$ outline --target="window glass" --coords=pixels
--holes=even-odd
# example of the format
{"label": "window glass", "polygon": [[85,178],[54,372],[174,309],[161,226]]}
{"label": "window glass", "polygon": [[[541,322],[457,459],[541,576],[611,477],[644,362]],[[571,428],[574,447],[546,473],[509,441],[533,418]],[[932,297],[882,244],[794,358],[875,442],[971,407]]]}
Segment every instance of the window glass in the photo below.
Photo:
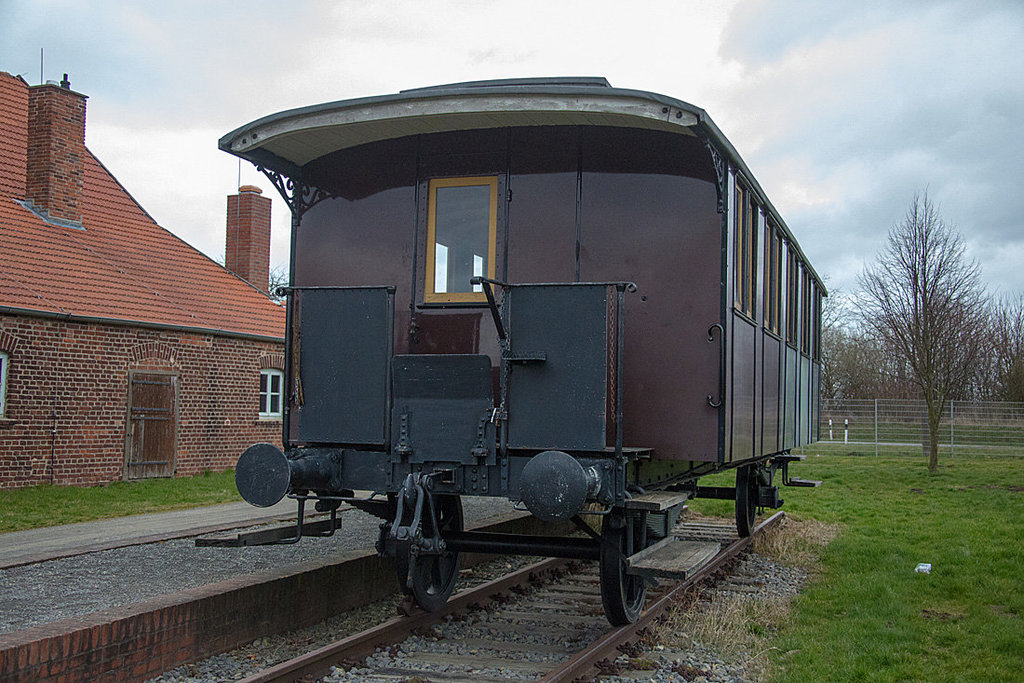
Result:
{"label": "window glass", "polygon": [[755,244],[755,231],[757,220],[758,208],[751,193],[737,183],[735,197],[734,237],[735,241],[734,261],[735,267],[735,307],[750,317],[754,316],[755,273],[756,269]]}
{"label": "window glass", "polygon": [[280,418],[282,414],[283,386],[283,373],[276,369],[261,370],[260,376],[259,397],[259,417],[264,418]]}
{"label": "window glass", "polygon": [[814,289],[814,300],[813,333],[813,358],[817,361],[821,361],[821,327],[822,305],[822,291],[816,283]]}
{"label": "window glass", "polygon": [[790,249],[788,253],[787,266],[787,298],[786,309],[787,331],[787,343],[794,347],[798,344],[799,288],[799,274],[798,261],[795,252]]}
{"label": "window glass", "polygon": [[483,300],[482,286],[470,284],[470,278],[476,276],[494,277],[495,244],[497,209],[497,177],[488,177],[432,179],[429,184],[428,216],[427,278],[425,300],[430,302]]}
{"label": "window glass", "polygon": [[780,315],[782,247],[781,237],[775,227],[770,224],[766,224],[764,232],[764,320],[764,324],[767,329],[776,334],[780,333]]}
{"label": "window glass", "polygon": [[735,295],[734,304],[738,310],[743,310],[743,293],[745,289],[742,265],[744,261],[744,221],[743,216],[745,204],[745,193],[737,182],[735,189],[734,204],[734,291]]}
{"label": "window glass", "polygon": [[811,281],[805,268],[801,266],[801,277],[802,281],[801,298],[802,305],[801,310],[801,349],[802,353],[809,355],[811,351],[811,308],[812,304],[811,299]]}
{"label": "window glass", "polygon": [[9,357],[6,353],[0,352],[0,419],[6,416],[6,399],[7,381],[9,365]]}

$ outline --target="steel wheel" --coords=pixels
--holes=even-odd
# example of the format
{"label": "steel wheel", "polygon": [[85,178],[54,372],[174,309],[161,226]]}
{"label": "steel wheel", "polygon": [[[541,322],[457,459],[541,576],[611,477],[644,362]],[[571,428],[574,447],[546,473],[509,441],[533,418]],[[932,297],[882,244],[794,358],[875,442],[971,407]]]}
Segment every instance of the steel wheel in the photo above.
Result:
{"label": "steel wheel", "polygon": [[755,525],[757,502],[758,480],[755,465],[748,465],[737,468],[736,481],[736,492],[735,505],[737,532],[740,537],[746,537],[750,536]]}
{"label": "steel wheel", "polygon": [[642,537],[639,516],[617,512],[605,517],[601,532],[600,581],[602,601],[607,619],[614,627],[633,623],[642,611],[646,596],[647,586],[642,577],[626,574],[625,558],[640,550],[638,546]]}
{"label": "steel wheel", "polygon": [[[447,601],[454,589],[458,573],[458,552],[444,551],[440,555],[426,554],[419,555],[412,573],[411,587],[408,580],[410,571],[409,543],[402,543],[397,547],[395,559],[397,573],[402,590],[407,594],[411,594],[419,606],[427,612],[437,612]],[[435,496],[439,526],[442,535],[448,531],[461,531],[463,527],[463,512],[460,498],[456,496]],[[433,535],[432,521],[424,511],[423,531],[425,536]]]}

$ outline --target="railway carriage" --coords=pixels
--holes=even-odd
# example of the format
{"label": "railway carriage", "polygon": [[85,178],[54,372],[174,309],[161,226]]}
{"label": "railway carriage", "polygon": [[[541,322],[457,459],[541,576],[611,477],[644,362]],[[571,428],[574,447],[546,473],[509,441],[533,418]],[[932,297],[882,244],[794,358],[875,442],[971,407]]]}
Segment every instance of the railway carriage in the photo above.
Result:
{"label": "railway carriage", "polygon": [[[736,151],[701,108],[654,93],[614,88],[603,78],[550,78],[464,83],[336,102],[272,114],[225,135],[219,147],[257,165],[284,196],[292,211],[292,240],[283,395],[283,449],[256,443],[242,454],[235,473],[239,491],[248,502],[266,507],[289,495],[298,500],[300,538],[306,501],[331,514],[344,501],[382,518],[378,551],[394,557],[401,584],[427,610],[439,609],[453,589],[459,551],[496,552],[598,559],[605,613],[615,625],[633,621],[642,607],[649,578],[636,559],[665,544],[684,501],[695,495],[735,499],[738,533],[749,535],[757,508],[781,506],[778,484],[815,485],[787,476],[791,449],[815,441],[818,409],[820,308],[825,289],[794,238]],[[501,496],[545,521],[572,520],[585,534],[557,538],[464,531],[460,496]],[[733,468],[736,487],[700,487],[700,476]],[[599,534],[580,519],[589,514],[602,517]]]}

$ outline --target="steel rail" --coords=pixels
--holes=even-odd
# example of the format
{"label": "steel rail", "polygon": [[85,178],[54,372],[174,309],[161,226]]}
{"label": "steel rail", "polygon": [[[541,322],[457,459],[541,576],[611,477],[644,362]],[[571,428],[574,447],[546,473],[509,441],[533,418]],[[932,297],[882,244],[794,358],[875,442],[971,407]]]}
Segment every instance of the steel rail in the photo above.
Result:
{"label": "steel rail", "polygon": [[579,652],[566,662],[539,679],[544,682],[571,681],[597,673],[597,663],[607,659],[615,659],[619,654],[619,646],[637,641],[640,637],[640,632],[654,623],[668,608],[681,593],[710,575],[745,549],[755,537],[774,526],[785,516],[785,512],[779,511],[764,521],[753,530],[750,536],[738,539],[721,551],[708,563],[695,572],[692,576],[675,586],[659,598],[639,616],[635,623],[617,628],[601,637],[590,646]]}
{"label": "steel rail", "polygon": [[[242,679],[240,683],[272,683],[313,680],[327,674],[335,664],[362,660],[381,647],[400,642],[418,630],[436,623],[448,615],[463,612],[475,606],[483,606],[511,592],[514,588],[536,582],[568,565],[572,560],[553,558],[530,565],[510,574],[461,592],[452,597],[440,611],[432,613],[418,611],[412,615],[393,618],[379,625],[293,659],[286,661]],[[569,681],[597,673],[597,664],[603,660],[618,657],[620,645],[637,641],[642,630],[648,627],[663,614],[681,592],[707,577],[745,549],[757,535],[777,524],[785,515],[780,511],[764,521],[754,529],[749,537],[737,539],[686,580],[673,587],[649,606],[633,624],[612,630],[556,668],[543,676],[542,681]]]}
{"label": "steel rail", "polygon": [[567,565],[572,561],[559,558],[552,558],[528,566],[507,575],[454,595],[440,611],[431,613],[419,611],[409,616],[396,617],[379,625],[293,659],[278,664],[241,680],[240,683],[274,683],[307,680],[325,675],[337,663],[365,658],[374,652],[377,648],[402,641],[418,629],[437,623],[446,616],[466,610],[473,606],[482,606],[502,596],[506,595],[515,588],[537,582]]}

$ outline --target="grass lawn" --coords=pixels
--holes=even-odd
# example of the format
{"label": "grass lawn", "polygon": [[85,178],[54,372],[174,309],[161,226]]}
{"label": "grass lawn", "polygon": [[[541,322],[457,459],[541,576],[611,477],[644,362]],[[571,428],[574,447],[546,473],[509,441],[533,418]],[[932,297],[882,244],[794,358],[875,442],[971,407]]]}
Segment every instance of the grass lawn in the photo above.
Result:
{"label": "grass lawn", "polygon": [[118,482],[92,487],[40,486],[0,491],[0,533],[77,522],[240,501],[234,482],[233,470],[221,473],[209,473],[183,478],[152,479],[140,481]]}
{"label": "grass lawn", "polygon": [[[843,525],[840,535],[823,552],[819,571],[805,592],[793,602],[790,618],[771,642],[777,681],[859,680],[970,681],[1024,680],[1024,457],[945,456],[936,475],[929,474],[919,449],[912,456],[836,455],[816,446],[807,449],[807,461],[792,465],[793,476],[823,480],[819,489],[782,488],[787,514]],[[727,501],[693,501],[692,508],[710,514],[731,514]],[[920,561],[933,565],[930,575],[913,571]]]}

